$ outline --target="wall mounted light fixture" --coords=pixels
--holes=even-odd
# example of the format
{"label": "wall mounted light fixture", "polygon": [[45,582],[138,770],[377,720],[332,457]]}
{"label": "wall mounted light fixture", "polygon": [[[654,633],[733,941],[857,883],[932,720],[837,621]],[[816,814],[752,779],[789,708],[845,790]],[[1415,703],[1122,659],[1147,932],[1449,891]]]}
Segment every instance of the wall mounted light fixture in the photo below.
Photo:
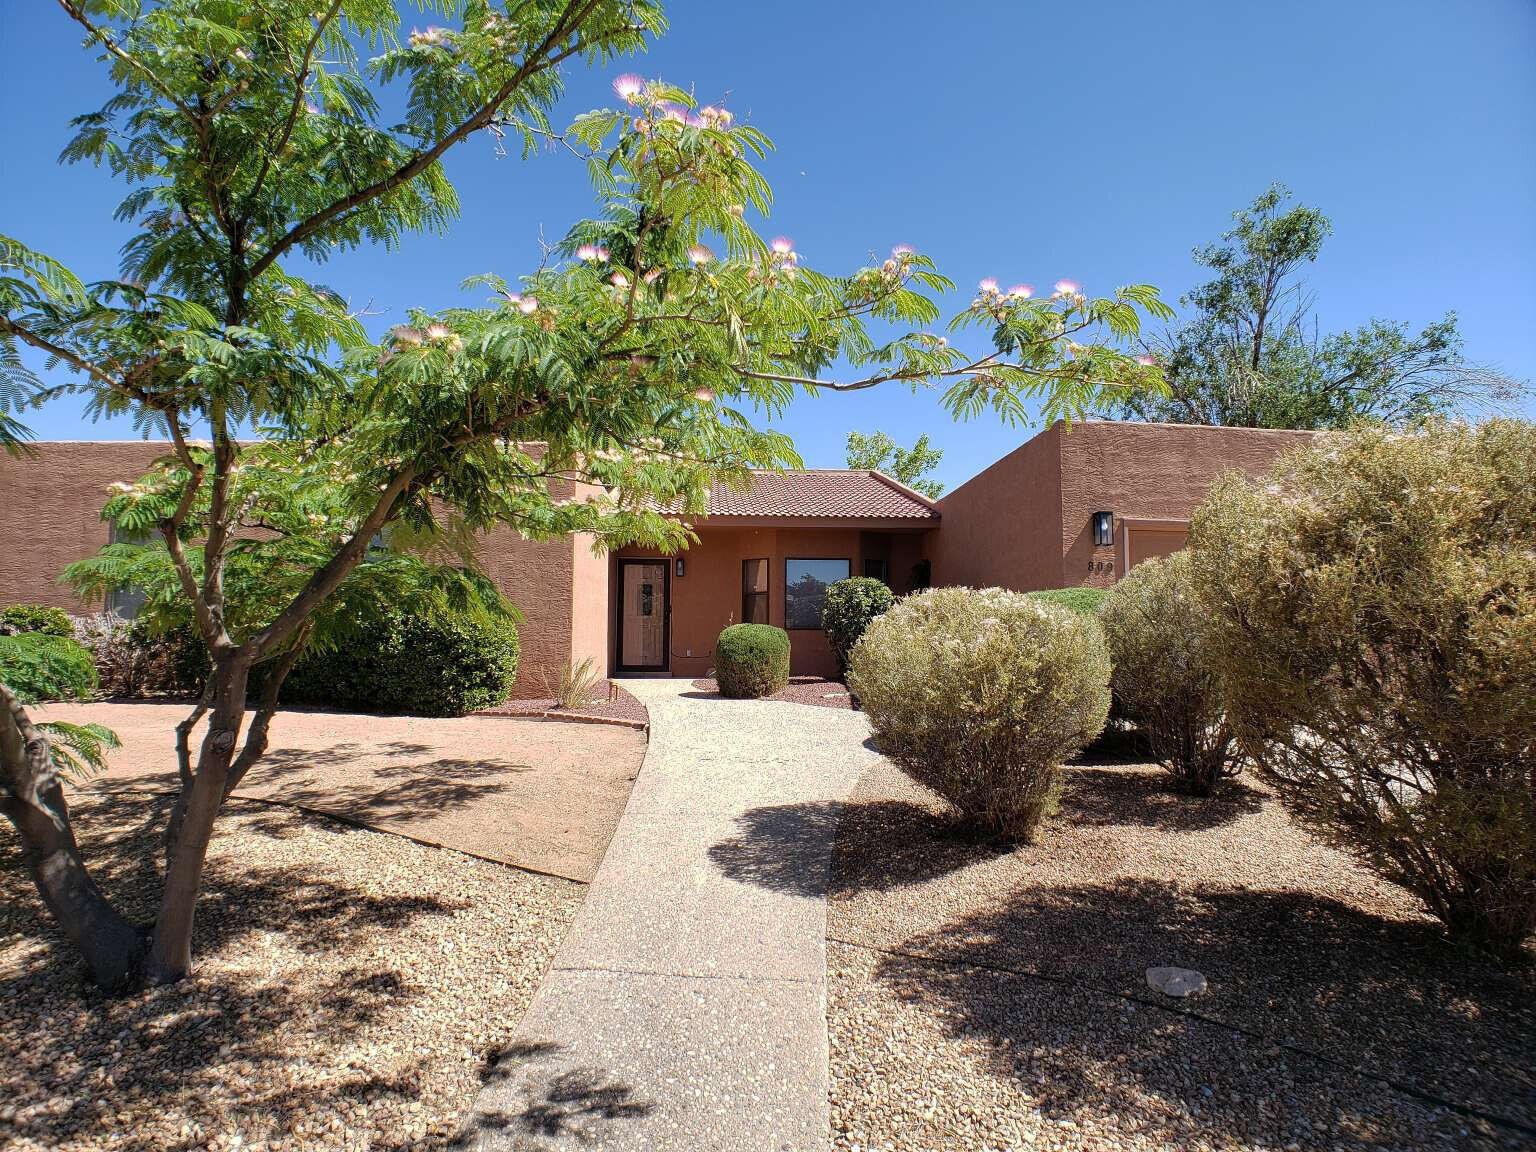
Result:
{"label": "wall mounted light fixture", "polygon": [[680,556],[675,559],[675,573],[676,577],[681,578],[685,576],[685,562],[683,557]]}
{"label": "wall mounted light fixture", "polygon": [[1113,514],[1109,511],[1098,511],[1093,514],[1092,520],[1094,544],[1098,546],[1110,546],[1113,542]]}

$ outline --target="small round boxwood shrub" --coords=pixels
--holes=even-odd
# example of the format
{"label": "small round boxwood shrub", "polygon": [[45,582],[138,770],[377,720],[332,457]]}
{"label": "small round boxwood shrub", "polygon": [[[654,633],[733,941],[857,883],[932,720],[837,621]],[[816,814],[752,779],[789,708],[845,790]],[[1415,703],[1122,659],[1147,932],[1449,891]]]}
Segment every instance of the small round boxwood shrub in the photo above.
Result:
{"label": "small round boxwood shrub", "polygon": [[441,611],[419,614],[391,608],[357,622],[346,641],[328,649],[312,651],[299,659],[280,692],[283,702],[313,704],[358,711],[456,717],[506,701],[516,676],[520,642],[512,618]]}
{"label": "small round boxwood shrub", "polygon": [[1114,667],[1112,687],[1116,700],[1139,727],[1156,759],[1173,775],[1179,789],[1200,796],[1210,795],[1219,781],[1239,774],[1240,761],[1234,736],[1226,721],[1221,682],[1210,653],[1210,624],[1206,611],[1194,594],[1191,554],[1183,551],[1136,565],[1106,597],[1100,616]]}
{"label": "small round boxwood shrub", "polygon": [[1492,421],[1476,427],[1444,423],[1406,434],[1373,429],[1332,436],[1283,458],[1263,481],[1231,476],[1216,486],[1191,523],[1195,583],[1215,625],[1213,648],[1227,694],[1228,713],[1245,750],[1299,822],[1421,898],[1453,935],[1507,958],[1519,958],[1536,926],[1536,510],[1536,426],[1520,421]]}
{"label": "small round boxwood shrub", "polygon": [[34,633],[69,638],[73,637],[73,626],[70,616],[62,609],[53,606],[33,604],[15,604],[0,610],[0,634]]}
{"label": "small round boxwood shrub", "polygon": [[1109,707],[1110,666],[1102,631],[1096,621],[1026,595],[998,589],[941,588],[909,596],[873,622],[852,652],[848,682],[871,720],[880,750],[914,778],[950,802],[966,822],[987,833],[1029,841],[1053,805],[1059,763],[1094,739],[1103,728]]}
{"label": "small round boxwood shrub", "polygon": [[848,655],[864,633],[870,621],[888,610],[895,602],[895,596],[881,580],[865,577],[856,577],[832,583],[827,589],[822,614],[822,627],[827,636],[837,662],[840,675],[846,675]]}
{"label": "small round boxwood shrub", "polygon": [[90,654],[72,639],[38,632],[29,632],[12,635],[0,635],[0,678],[26,703],[88,699],[93,695],[97,684],[96,670]]}
{"label": "small round boxwood shrub", "polygon": [[1109,593],[1106,589],[1087,587],[1071,587],[1031,591],[1025,594],[1032,598],[1064,607],[1084,615],[1095,616],[1100,612]]}
{"label": "small round boxwood shrub", "polygon": [[724,629],[719,635],[715,650],[716,676],[720,694],[729,698],[756,698],[769,695],[787,686],[789,677],[790,641],[786,631],[777,627],[759,624],[739,624]]}

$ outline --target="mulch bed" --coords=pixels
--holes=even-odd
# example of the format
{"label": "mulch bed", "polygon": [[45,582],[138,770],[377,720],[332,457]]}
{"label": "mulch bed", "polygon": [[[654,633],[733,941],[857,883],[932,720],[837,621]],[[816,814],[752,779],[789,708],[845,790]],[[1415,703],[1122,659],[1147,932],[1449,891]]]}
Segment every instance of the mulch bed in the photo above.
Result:
{"label": "mulch bed", "polygon": [[[1243,778],[1209,801],[1175,795],[1153,766],[1098,761],[1067,768],[1061,806],[1036,845],[1007,848],[957,834],[941,802],[887,764],[870,772],[857,788],[841,826],[828,916],[828,1003],[834,1145],[839,1149],[1532,1148],[1536,1142],[1536,946],[1529,965],[1505,968],[1451,944],[1413,898],[1298,830],[1262,786]],[[1146,987],[1145,972],[1163,964],[1198,969],[1210,982],[1206,994],[1175,1002]],[[1513,1123],[1502,1127],[1426,1099],[1488,1112]]]}
{"label": "mulch bed", "polygon": [[[401,839],[235,799],[215,832],[197,923],[194,974],[178,984],[113,999],[84,984],[80,964],[47,918],[21,867],[13,836],[0,840],[0,1147],[17,1150],[191,1152],[195,1149],[397,1150],[447,1147],[499,1050],[512,1036],[581,899],[584,887]],[[99,881],[134,917],[149,917],[158,884],[159,832],[170,798],[120,793],[75,796],[79,836]]]}
{"label": "mulch bed", "polygon": [[[788,687],[763,699],[848,710],[854,706],[845,686],[837,681],[808,676],[791,677]],[[698,678],[691,683],[696,692],[718,696],[718,682],[713,678]]]}
{"label": "mulch bed", "polygon": [[598,685],[594,699],[582,707],[573,709],[561,706],[552,698],[510,700],[499,706],[483,710],[477,715],[529,716],[553,719],[588,720],[620,723],[639,728],[648,727],[649,715],[643,703],[621,686],[611,681],[603,681]]}

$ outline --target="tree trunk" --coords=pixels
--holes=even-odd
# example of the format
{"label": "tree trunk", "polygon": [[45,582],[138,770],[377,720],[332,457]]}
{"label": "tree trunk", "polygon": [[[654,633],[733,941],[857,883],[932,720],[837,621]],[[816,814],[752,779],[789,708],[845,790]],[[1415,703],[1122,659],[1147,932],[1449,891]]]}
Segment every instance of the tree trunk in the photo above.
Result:
{"label": "tree trunk", "polygon": [[105,989],[118,989],[134,980],[143,952],[143,937],[139,929],[113,907],[86,870],[75,841],[63,790],[45,739],[10,689],[0,682],[0,810],[17,827],[29,873],[59,927],[84,956],[94,982]]}
{"label": "tree trunk", "polygon": [[249,668],[246,655],[237,650],[215,653],[210,674],[210,717],[194,776],[178,805],[180,820],[166,870],[165,885],[145,967],[145,978],[152,983],[171,983],[184,977],[191,968],[191,946],[194,914],[212,830],[224,799],[231,763],[243,721]]}

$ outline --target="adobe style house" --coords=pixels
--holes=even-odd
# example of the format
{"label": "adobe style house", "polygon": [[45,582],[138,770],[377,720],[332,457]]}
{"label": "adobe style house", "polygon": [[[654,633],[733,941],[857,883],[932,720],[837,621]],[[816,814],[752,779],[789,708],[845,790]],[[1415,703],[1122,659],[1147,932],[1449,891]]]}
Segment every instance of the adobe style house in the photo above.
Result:
{"label": "adobe style house", "polygon": [[[479,556],[486,572],[525,616],[517,695],[543,696],[545,679],[590,656],[612,675],[704,676],[712,669],[714,641],[723,627],[745,621],[772,623],[790,631],[793,674],[829,674],[835,665],[818,621],[825,585],[854,574],[884,579],[898,595],[925,584],[1005,587],[1022,590],[1080,585],[1109,586],[1136,562],[1182,548],[1190,515],[1217,477],[1231,469],[1261,474],[1278,454],[1310,434],[1262,430],[1088,421],[1053,425],[935,503],[880,473],[856,470],[812,470],[756,474],[748,490],[716,489],[705,517],[692,519],[699,542],[674,557],[631,548],[600,555],[585,536],[531,542],[502,527],[484,536]],[[108,527],[98,516],[109,484],[138,476],[168,446],[144,442],[54,442],[39,444],[32,460],[0,459],[0,603],[38,602],[91,611],[56,580],[63,567],[108,543]]]}

